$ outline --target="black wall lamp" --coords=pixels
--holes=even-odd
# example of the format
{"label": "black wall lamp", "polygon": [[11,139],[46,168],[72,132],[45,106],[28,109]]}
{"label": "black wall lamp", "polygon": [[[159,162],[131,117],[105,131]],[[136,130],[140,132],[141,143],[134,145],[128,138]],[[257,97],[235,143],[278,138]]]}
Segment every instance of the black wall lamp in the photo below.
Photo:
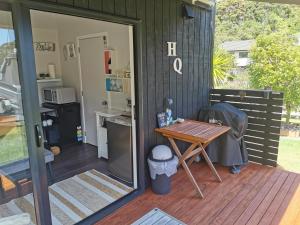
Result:
{"label": "black wall lamp", "polygon": [[214,0],[191,0],[188,2],[189,1],[184,1],[184,3],[182,5],[182,9],[183,17],[189,19],[193,19],[195,17],[194,8],[195,7],[199,7],[206,10],[211,10],[213,7],[215,3],[214,4]]}
{"label": "black wall lamp", "polygon": [[188,18],[186,19],[190,19],[194,18],[194,15],[193,6],[187,3],[183,3],[182,7],[183,11],[183,17]]}

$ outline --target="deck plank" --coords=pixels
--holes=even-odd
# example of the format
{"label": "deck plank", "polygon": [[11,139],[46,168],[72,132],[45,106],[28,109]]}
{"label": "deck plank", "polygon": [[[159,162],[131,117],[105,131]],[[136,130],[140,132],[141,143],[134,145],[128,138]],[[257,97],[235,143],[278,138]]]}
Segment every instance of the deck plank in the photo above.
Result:
{"label": "deck plank", "polygon": [[264,214],[267,210],[275,197],[286,180],[288,176],[288,173],[286,172],[282,172],[280,175],[280,176],[275,183],[258,207],[256,207],[255,211],[252,215],[250,219],[250,220],[245,224],[250,225],[258,224],[264,215]]}
{"label": "deck plank", "polygon": [[[167,204],[163,209],[174,213],[173,215],[177,215],[182,217],[183,222],[188,221],[189,216],[186,212],[186,205],[189,205],[190,208],[205,207],[206,201],[199,202],[199,198],[196,197],[193,189],[191,192],[191,186],[188,181],[186,176],[183,174],[184,179],[181,182],[181,186],[178,191],[173,194],[176,195],[176,201],[172,205]],[[196,181],[197,181],[206,198],[208,199],[215,195],[219,192],[219,187],[220,183],[215,180],[210,174],[211,172],[207,166],[203,168],[207,171],[202,175],[197,172],[193,173]],[[231,175],[226,170],[220,170],[220,175],[223,179],[223,183],[228,183],[231,179]],[[191,167],[194,168],[195,164]]]}
{"label": "deck plank", "polygon": [[283,216],[279,224],[282,225],[289,225],[287,224],[295,225],[300,224],[300,222],[297,218],[300,212],[300,182],[299,178],[296,182],[296,189]]}
{"label": "deck plank", "polygon": [[[293,199],[297,190],[299,190],[300,180],[300,175],[298,175],[291,186],[287,194],[276,213],[276,214],[272,220],[271,225],[276,225],[280,224],[283,218],[287,212],[287,210]],[[299,206],[298,207],[299,209]]]}
{"label": "deck plank", "polygon": [[239,218],[234,224],[235,225],[241,225],[246,224],[253,214],[257,208],[261,203],[273,186],[275,181],[279,178],[282,172],[283,171],[277,170],[266,183],[251,202],[250,204]]}
{"label": "deck plank", "polygon": [[300,213],[298,207],[300,196],[300,174],[291,173],[275,168],[253,164],[248,165],[239,175],[234,175],[229,173],[228,168],[220,166],[216,167],[223,180],[223,183],[218,183],[211,175],[208,166],[204,163],[194,164],[191,167],[191,171],[203,192],[206,198],[202,199],[195,197],[195,191],[189,181],[183,169],[179,169],[178,173],[172,177],[172,190],[170,194],[162,196],[153,194],[150,188],[143,194],[118,210],[97,223],[97,225],[109,224],[114,225],[120,224],[129,225],[156,207],[187,224],[191,225],[222,224],[228,225],[237,224],[271,224],[291,224],[296,223]]}
{"label": "deck plank", "polygon": [[231,215],[232,223],[231,221],[232,225],[235,221],[243,211],[241,210],[246,207],[248,206],[244,204],[248,202],[247,198],[251,199],[254,194],[256,194],[256,189],[260,188],[265,182],[267,178],[272,172],[273,171],[268,168],[262,168],[262,170],[257,173],[256,171],[254,178],[247,184],[244,187],[232,201],[231,201],[222,209],[220,211],[215,217],[211,218],[210,224],[215,225],[223,224],[227,218]]}
{"label": "deck plank", "polygon": [[272,202],[270,206],[265,213],[263,217],[259,223],[259,225],[266,225],[270,224],[280,206],[288,192],[295,179],[297,175],[293,173],[290,173],[284,184]]}
{"label": "deck plank", "polygon": [[257,194],[265,184],[271,175],[272,176],[275,172],[277,170],[273,170],[269,169],[271,170],[265,172],[265,173],[262,171],[257,171],[264,173],[263,178],[261,178],[260,182],[257,183],[249,193],[245,196],[244,197],[240,203],[236,205],[236,206],[229,215],[225,218],[224,219],[225,221],[221,224],[227,225],[231,225],[235,223],[246,209],[247,209],[251,202],[251,200],[253,200]]}
{"label": "deck plank", "polygon": [[[214,195],[211,195],[211,198],[204,199],[207,200],[207,205],[203,210],[201,214],[202,215],[196,215],[195,222],[200,222],[204,224],[210,224],[209,222],[214,216],[216,214],[230,202],[243,188],[253,177],[255,177],[256,173],[254,171],[250,170],[246,170],[244,173],[239,176],[236,176],[236,179],[232,180],[228,180],[228,183],[224,183],[224,191],[220,192],[218,188],[219,192]],[[217,205],[219,207],[214,207]]]}

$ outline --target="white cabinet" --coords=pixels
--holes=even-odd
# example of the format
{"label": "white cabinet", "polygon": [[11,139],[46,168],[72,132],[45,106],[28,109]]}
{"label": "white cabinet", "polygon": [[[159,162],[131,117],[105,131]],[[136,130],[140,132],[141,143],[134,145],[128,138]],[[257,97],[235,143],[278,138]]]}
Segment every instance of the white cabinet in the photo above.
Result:
{"label": "white cabinet", "polygon": [[98,158],[104,157],[102,158],[108,159],[108,154],[107,135],[107,130],[103,125],[105,118],[117,116],[121,115],[123,112],[123,111],[108,109],[103,109],[101,110],[96,112],[97,133],[97,137],[98,153]]}
{"label": "white cabinet", "polygon": [[97,131],[98,137],[97,136],[98,142],[98,158],[102,158],[101,157],[108,159],[108,153],[107,136],[107,129],[103,127],[98,127],[98,133]]}

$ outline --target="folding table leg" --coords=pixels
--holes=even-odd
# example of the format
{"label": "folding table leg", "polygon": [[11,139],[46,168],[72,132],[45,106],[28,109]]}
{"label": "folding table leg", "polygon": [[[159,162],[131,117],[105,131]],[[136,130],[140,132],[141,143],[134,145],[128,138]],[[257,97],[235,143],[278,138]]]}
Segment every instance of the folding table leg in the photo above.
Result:
{"label": "folding table leg", "polygon": [[203,145],[199,147],[200,149],[201,147],[202,151],[195,155],[188,161],[187,165],[190,166],[196,159],[198,155],[200,157],[201,152],[205,150],[205,148],[209,145],[207,144],[203,144]]}
{"label": "folding table leg", "polygon": [[[192,158],[191,157],[187,163],[188,167],[189,166],[196,160],[197,156],[198,156],[202,153],[200,151],[197,155],[196,153]],[[203,150],[202,149],[202,151],[203,151]]]}
{"label": "folding table leg", "polygon": [[200,147],[202,147],[203,151],[202,149],[201,153],[204,157],[208,165],[212,171],[214,175],[218,180],[220,182],[222,182],[222,180],[219,175],[210,159],[209,158],[205,150],[201,144]]}
{"label": "folding table leg", "polygon": [[[186,160],[182,160],[182,163],[181,163],[190,180],[197,192],[201,197],[202,198],[204,198],[203,194],[195,180],[186,162],[184,161]],[[168,138],[175,152],[179,158],[180,161],[182,157],[182,155],[175,142],[174,139],[170,138]]]}

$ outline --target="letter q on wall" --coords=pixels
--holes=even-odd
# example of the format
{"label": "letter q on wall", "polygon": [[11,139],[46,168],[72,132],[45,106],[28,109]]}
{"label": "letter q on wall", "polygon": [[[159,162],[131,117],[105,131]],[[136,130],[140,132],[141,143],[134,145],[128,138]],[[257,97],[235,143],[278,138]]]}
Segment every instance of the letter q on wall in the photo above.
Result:
{"label": "letter q on wall", "polygon": [[[177,42],[167,42],[168,48],[168,56],[171,57],[176,57],[177,55],[176,46],[177,48],[176,43]],[[178,74],[182,74],[182,62],[181,58],[178,57],[174,59],[173,63],[173,67],[174,71],[178,73]]]}

